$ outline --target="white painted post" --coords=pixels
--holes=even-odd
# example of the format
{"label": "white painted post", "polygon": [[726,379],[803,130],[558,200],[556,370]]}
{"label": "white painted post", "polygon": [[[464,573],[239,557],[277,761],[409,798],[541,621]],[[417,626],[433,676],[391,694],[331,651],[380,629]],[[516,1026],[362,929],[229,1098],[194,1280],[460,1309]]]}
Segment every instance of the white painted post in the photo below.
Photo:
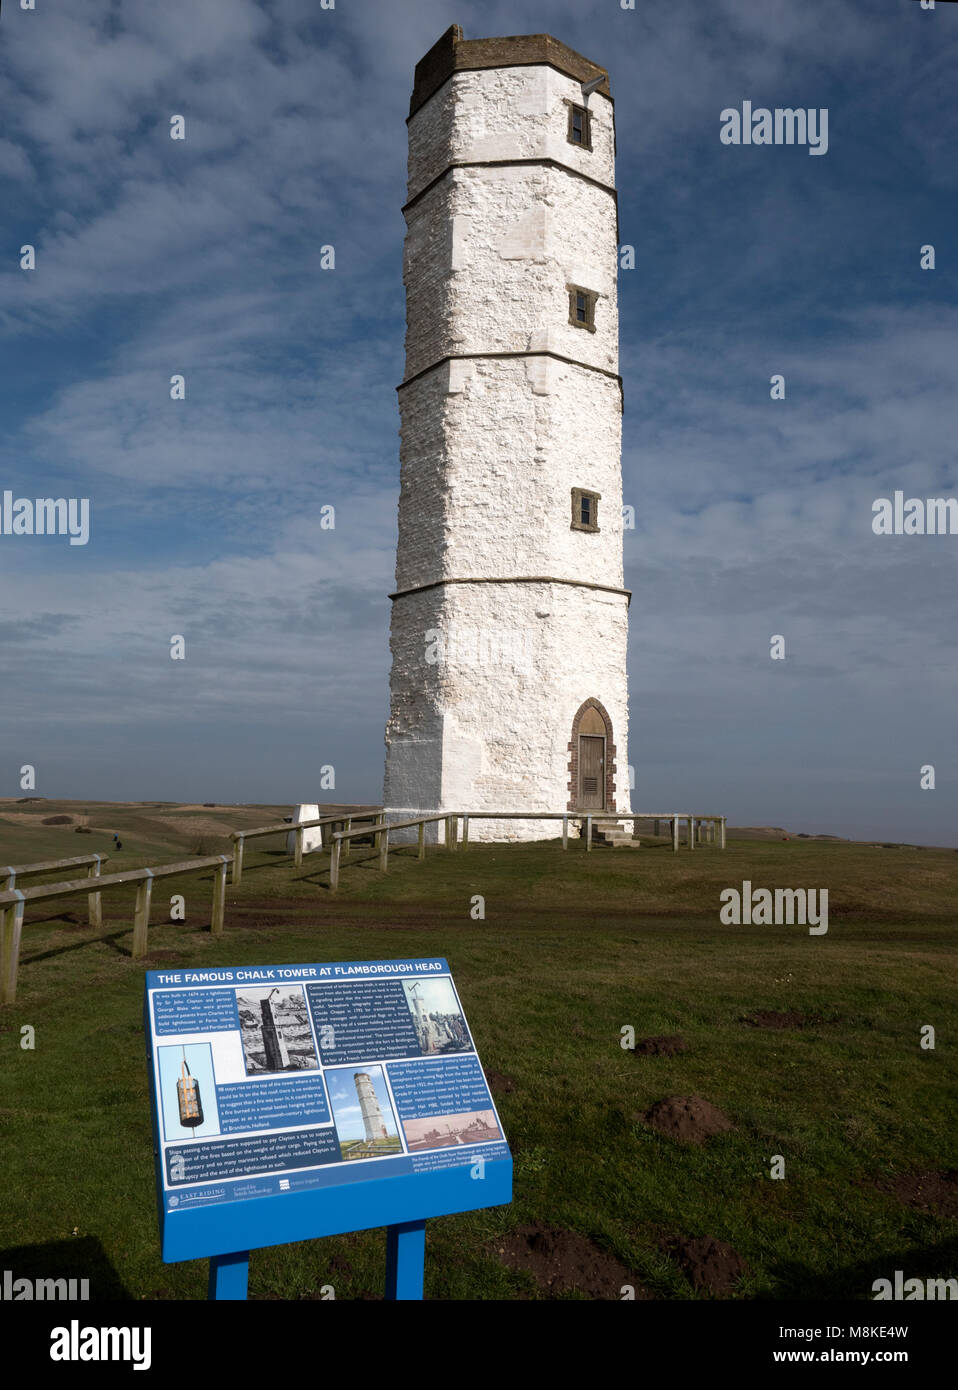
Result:
{"label": "white painted post", "polygon": [[562,850],[568,850],[568,816],[563,814],[562,823]]}
{"label": "white painted post", "polygon": [[672,844],[673,852],[679,851],[679,820],[677,815],[673,815],[671,819],[671,824]]}
{"label": "white painted post", "polygon": [[[91,927],[102,928],[102,895],[98,893],[93,893],[88,896],[88,922]],[[92,878],[100,876],[101,861],[98,855],[95,864],[90,866],[88,873],[88,877]]]}
{"label": "white painted post", "polygon": [[222,934],[224,928],[225,912],[225,896],[226,890],[228,857],[222,855],[222,863],[214,872],[213,902],[211,924],[211,935],[218,936]]}
{"label": "white painted post", "polygon": [[147,952],[149,919],[153,879],[153,872],[147,868],[143,872],[148,876],[138,883],[134,916],[134,924],[132,954],[133,959],[142,958]]}
{"label": "white painted post", "polygon": [[720,824],[720,847],[723,851],[726,847],[726,817],[722,817]]}
{"label": "white painted post", "polygon": [[591,853],[592,843],[592,815],[586,815],[586,851]]}
{"label": "white painted post", "polygon": [[234,886],[240,883],[242,878],[244,851],[245,841],[244,836],[241,834],[236,837],[234,850],[232,880]]}
{"label": "white painted post", "polygon": [[690,851],[694,850],[695,824],[694,816],[689,815],[687,818],[688,826],[688,847]]}
{"label": "white painted post", "polygon": [[298,867],[302,866],[303,859],[304,839],[305,832],[303,827],[299,826],[296,830],[295,837],[294,865]]}

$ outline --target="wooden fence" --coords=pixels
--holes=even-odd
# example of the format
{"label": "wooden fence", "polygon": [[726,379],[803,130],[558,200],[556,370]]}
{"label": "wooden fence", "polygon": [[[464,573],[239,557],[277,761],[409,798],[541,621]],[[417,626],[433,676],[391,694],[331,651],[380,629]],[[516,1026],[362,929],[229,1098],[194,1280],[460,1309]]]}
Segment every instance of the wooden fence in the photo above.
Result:
{"label": "wooden fence", "polygon": [[[297,866],[302,866],[304,850],[304,831],[309,828],[345,824],[346,830],[350,830],[353,822],[364,819],[374,825],[382,824],[385,812],[372,809],[368,811],[329,815],[296,823],[287,821],[251,830],[232,832],[230,837],[234,842],[232,884],[241,883],[246,840],[281,833],[296,833],[293,862]],[[371,825],[364,833],[368,835],[373,830]]]}
{"label": "wooden fence", "polygon": [[[591,852],[595,827],[624,820],[636,823],[642,820],[654,821],[656,835],[660,821],[670,822],[673,851],[679,850],[679,827],[682,820],[687,822],[687,848],[693,850],[696,840],[714,842],[718,831],[719,848],[726,849],[726,817],[685,813],[575,813],[469,811],[435,813],[398,822],[387,823],[383,812],[372,832],[381,872],[387,872],[390,831],[418,827],[418,859],[425,858],[425,825],[445,821],[445,848],[453,853],[459,847],[458,822],[463,821],[462,849],[468,849],[469,821],[477,819],[562,820],[562,849],[568,850],[570,820],[583,823],[586,852]],[[351,830],[347,827],[346,831],[333,833],[331,837],[330,888],[335,891],[339,884],[341,851],[348,850],[350,839],[371,835],[370,829]]]}
{"label": "wooden fence", "polygon": [[[18,881],[70,868],[88,867],[88,878],[99,877],[102,863],[108,862],[109,856],[90,853],[90,854],[17,866],[0,867],[0,880],[3,880],[3,891],[7,892],[15,890]],[[88,894],[88,917],[90,926],[102,926],[102,908],[100,892]]]}
{"label": "wooden fence", "polygon": [[[98,897],[101,890],[135,882],[137,890],[134,912],[132,957],[137,960],[147,954],[149,918],[153,882],[157,879],[177,877],[211,867],[217,870],[214,880],[211,933],[218,936],[223,932],[228,855],[220,855],[183,861],[155,868],[133,869],[97,877]],[[15,1001],[21,937],[26,904],[89,893],[89,878],[23,889],[13,888],[0,893],[0,1004]],[[91,925],[102,925],[101,919],[96,922]]]}

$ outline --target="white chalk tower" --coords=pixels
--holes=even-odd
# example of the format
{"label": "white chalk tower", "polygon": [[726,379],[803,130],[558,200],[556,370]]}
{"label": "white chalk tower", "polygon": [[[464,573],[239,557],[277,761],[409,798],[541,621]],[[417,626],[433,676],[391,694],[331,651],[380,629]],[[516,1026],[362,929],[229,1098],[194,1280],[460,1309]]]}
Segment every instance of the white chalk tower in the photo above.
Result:
{"label": "white chalk tower", "polygon": [[[391,629],[392,664],[384,800],[390,820],[441,811],[629,811],[627,744],[627,591],[623,586],[621,463],[622,386],[618,373],[617,210],[614,180],[614,112],[606,70],[546,35],[469,40],[453,25],[417,65],[410,115],[404,275],[407,298],[406,374],[398,392],[401,420],[399,534]],[[535,839],[558,836],[561,822],[480,820],[470,825],[470,838]]]}

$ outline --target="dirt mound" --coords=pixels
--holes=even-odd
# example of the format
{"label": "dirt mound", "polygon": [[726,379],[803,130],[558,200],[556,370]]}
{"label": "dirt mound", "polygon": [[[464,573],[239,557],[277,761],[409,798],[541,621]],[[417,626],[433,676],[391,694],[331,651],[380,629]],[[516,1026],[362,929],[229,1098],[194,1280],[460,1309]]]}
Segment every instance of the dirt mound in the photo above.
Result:
{"label": "dirt mound", "polygon": [[636,1301],[653,1297],[618,1260],[602,1251],[586,1237],[574,1232],[534,1223],[521,1227],[498,1241],[492,1250],[508,1268],[531,1273],[542,1291],[556,1294],[575,1290],[597,1299],[620,1299],[622,1287],[628,1285],[634,1289]]}
{"label": "dirt mound", "polygon": [[701,1144],[714,1135],[734,1129],[734,1125],[722,1112],[702,1097],[692,1095],[687,1097],[675,1096],[666,1098],[654,1104],[641,1118],[665,1136],[679,1142]]}
{"label": "dirt mound", "polygon": [[68,815],[54,815],[41,820],[41,825],[64,825],[73,824],[73,817]]}
{"label": "dirt mound", "polygon": [[731,1292],[738,1280],[749,1272],[746,1262],[729,1244],[712,1237],[702,1237],[689,1239],[674,1237],[662,1243],[662,1249],[676,1260],[697,1291],[723,1296]]}
{"label": "dirt mound", "polygon": [[680,1035],[659,1035],[637,1040],[632,1050],[635,1056],[661,1056],[670,1057],[688,1050],[688,1046],[684,1038]]}
{"label": "dirt mound", "polygon": [[516,1088],[516,1082],[512,1077],[490,1068],[485,1068],[484,1073],[491,1092],[495,1096],[512,1093]]}
{"label": "dirt mound", "polygon": [[771,1010],[761,1010],[741,1018],[740,1021],[761,1029],[793,1029],[813,1026],[824,1021],[818,1016],[804,1016],[794,1011],[786,1012],[779,1012]]}
{"label": "dirt mound", "polygon": [[90,827],[82,825],[74,826],[74,833],[90,834],[94,833]]}
{"label": "dirt mound", "polygon": [[958,1171],[930,1171],[896,1177],[890,1185],[890,1189],[900,1201],[910,1206],[928,1211],[947,1217],[958,1217]]}

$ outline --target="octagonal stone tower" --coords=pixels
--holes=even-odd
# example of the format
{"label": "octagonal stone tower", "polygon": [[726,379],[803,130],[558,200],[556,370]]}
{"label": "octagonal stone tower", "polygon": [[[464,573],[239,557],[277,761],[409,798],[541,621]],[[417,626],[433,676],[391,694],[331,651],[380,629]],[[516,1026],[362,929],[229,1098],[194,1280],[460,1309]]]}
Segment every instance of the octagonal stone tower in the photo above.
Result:
{"label": "octagonal stone tower", "polygon": [[[617,210],[614,183],[614,114],[606,70],[546,35],[469,40],[453,25],[417,65],[408,126],[409,151],[404,276],[407,298],[406,375],[398,390],[401,420],[399,534],[391,629],[392,666],[384,802],[390,820],[439,811],[629,811],[627,740],[627,617],[630,594],[623,586],[621,471],[622,388],[618,373]],[[491,820],[472,823],[471,838],[532,839],[559,835],[561,822]]]}

